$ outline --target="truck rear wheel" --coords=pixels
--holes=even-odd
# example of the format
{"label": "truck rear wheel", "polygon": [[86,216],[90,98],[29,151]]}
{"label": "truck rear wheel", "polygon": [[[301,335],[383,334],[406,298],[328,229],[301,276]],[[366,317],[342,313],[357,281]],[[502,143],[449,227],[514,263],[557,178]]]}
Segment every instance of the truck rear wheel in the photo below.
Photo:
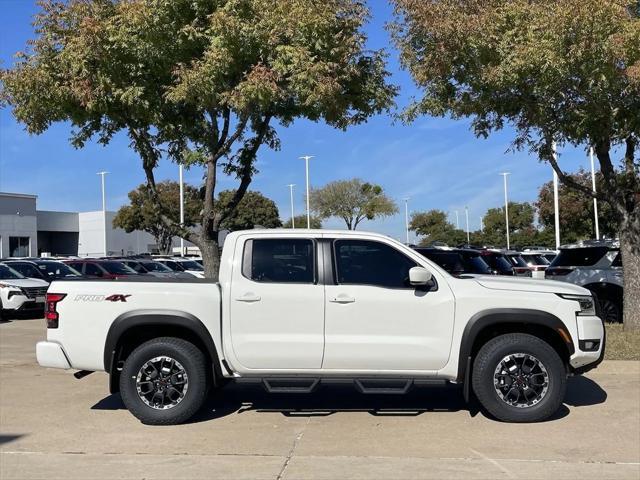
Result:
{"label": "truck rear wheel", "polygon": [[566,390],[566,371],[562,361],[556,351],[547,343],[533,335],[518,333],[502,335],[492,339],[481,348],[474,361],[472,377],[473,389],[482,406],[497,419],[508,422],[532,422],[544,420],[554,414],[562,403]]}
{"label": "truck rear wheel", "polygon": [[191,343],[181,339],[172,337],[160,337],[148,341],[137,347],[126,359],[120,378],[120,390],[124,404],[142,423],[153,425],[167,425],[183,423],[193,416],[201,407],[206,397],[208,386],[208,379],[205,356],[201,350]]}

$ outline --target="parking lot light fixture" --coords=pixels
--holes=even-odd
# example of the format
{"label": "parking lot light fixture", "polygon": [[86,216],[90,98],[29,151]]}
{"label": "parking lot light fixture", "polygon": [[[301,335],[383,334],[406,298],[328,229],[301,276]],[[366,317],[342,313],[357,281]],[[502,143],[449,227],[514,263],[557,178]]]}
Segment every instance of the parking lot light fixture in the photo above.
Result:
{"label": "parking lot light fixture", "polygon": [[96,173],[101,176],[102,203],[103,219],[104,223],[103,228],[104,254],[105,257],[108,256],[107,239],[107,225],[106,204],[105,181],[105,175],[111,173],[106,171],[102,171]]}
{"label": "parking lot light fixture", "polygon": [[508,204],[507,181],[507,176],[511,174],[508,172],[504,172],[499,174],[503,176],[504,182],[504,192],[505,210],[506,242],[507,250],[511,249],[510,248],[509,224],[508,211]]}
{"label": "parking lot light fixture", "polygon": [[290,190],[290,194],[291,214],[291,228],[294,229],[295,227],[294,203],[293,196],[293,189],[295,186],[295,184],[289,184],[286,186],[288,186]]}
{"label": "parking lot light fixture", "polygon": [[404,197],[405,207],[405,219],[406,239],[406,244],[409,245],[409,227],[408,206],[408,202],[410,198],[406,197],[405,199]]}
{"label": "parking lot light fixture", "polygon": [[470,243],[470,239],[469,220],[469,215],[468,206],[465,206],[466,225],[467,241],[467,245],[471,244]]}
{"label": "parking lot light fixture", "polygon": [[298,158],[305,160],[306,184],[306,193],[307,225],[307,229],[310,229],[310,210],[309,187],[309,160],[315,156],[305,155]]}

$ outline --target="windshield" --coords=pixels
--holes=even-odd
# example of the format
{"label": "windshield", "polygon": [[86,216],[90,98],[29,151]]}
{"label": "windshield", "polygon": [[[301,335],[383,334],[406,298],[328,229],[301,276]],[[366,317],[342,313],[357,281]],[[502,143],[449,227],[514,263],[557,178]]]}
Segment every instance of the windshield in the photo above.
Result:
{"label": "windshield", "polygon": [[203,271],[204,269],[200,264],[195,261],[191,260],[187,260],[185,261],[181,261],[179,262],[185,270]]}
{"label": "windshield", "polygon": [[111,274],[128,275],[135,275],[136,273],[134,270],[120,262],[110,261],[100,262],[99,266],[100,264],[107,272]]}
{"label": "windshield", "polygon": [[165,273],[173,271],[170,268],[163,264],[158,262],[141,262],[141,263],[145,268],[148,271]]}
{"label": "windshield", "polygon": [[0,264],[0,279],[21,279],[25,278],[25,277],[13,269],[5,265]]}
{"label": "windshield", "polygon": [[514,266],[519,267],[526,267],[528,266],[524,259],[518,254],[519,255],[507,255],[507,257]]}
{"label": "windshield", "polygon": [[462,252],[461,254],[465,260],[465,264],[468,270],[468,273],[483,274],[492,274],[491,269],[488,264],[484,261],[480,255],[476,253],[466,252]]}
{"label": "windshield", "polygon": [[501,272],[513,272],[513,268],[510,262],[503,255],[497,254],[490,254],[488,255],[483,255],[482,257],[485,262],[494,270]]}
{"label": "windshield", "polygon": [[561,250],[551,263],[551,267],[564,266],[591,266],[597,263],[608,251],[608,247],[588,247],[584,248],[574,248]]}
{"label": "windshield", "polygon": [[537,254],[523,254],[522,257],[529,266],[544,265],[549,265],[550,262],[543,255]]}
{"label": "windshield", "polygon": [[38,262],[37,266],[39,270],[49,276],[63,277],[76,276],[81,276],[80,272],[65,264],[60,262]]}

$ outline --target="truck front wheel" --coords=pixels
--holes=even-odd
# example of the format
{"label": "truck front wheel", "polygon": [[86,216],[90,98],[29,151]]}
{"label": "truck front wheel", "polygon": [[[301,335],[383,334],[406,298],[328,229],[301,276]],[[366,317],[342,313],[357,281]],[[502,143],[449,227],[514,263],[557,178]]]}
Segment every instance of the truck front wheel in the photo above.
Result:
{"label": "truck front wheel", "polygon": [[208,380],[205,357],[202,351],[191,343],[179,338],[169,337],[160,337],[148,341],[137,347],[126,359],[120,378],[120,390],[124,404],[142,423],[154,425],[167,425],[183,423],[193,416],[202,406],[207,394]]}
{"label": "truck front wheel", "polygon": [[566,371],[562,361],[557,353],[548,343],[533,335],[518,333],[499,335],[483,345],[476,357],[473,366],[472,381],[473,389],[482,406],[492,415],[501,421],[512,422],[532,422],[544,420],[554,414],[559,408],[564,398],[566,389]]}

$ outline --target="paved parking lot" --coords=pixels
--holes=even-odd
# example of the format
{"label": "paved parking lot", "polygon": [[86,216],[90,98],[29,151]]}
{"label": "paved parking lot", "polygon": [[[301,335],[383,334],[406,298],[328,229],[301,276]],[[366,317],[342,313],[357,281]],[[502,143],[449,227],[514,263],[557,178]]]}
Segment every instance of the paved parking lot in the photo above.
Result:
{"label": "paved parking lot", "polygon": [[40,369],[35,362],[34,343],[46,335],[43,320],[18,320],[0,325],[0,479],[199,478],[333,479],[338,478],[511,478],[580,479],[640,478],[640,362],[605,362],[597,371],[570,381],[566,404],[552,421],[528,425],[502,424],[466,407],[459,388],[416,389],[406,396],[362,396],[350,388],[325,388],[310,396],[268,395],[258,388],[230,386],[214,394],[203,412],[187,426],[153,427],[142,425],[125,410],[118,395],[108,396],[107,375],[98,373],[77,381],[70,372]]}

